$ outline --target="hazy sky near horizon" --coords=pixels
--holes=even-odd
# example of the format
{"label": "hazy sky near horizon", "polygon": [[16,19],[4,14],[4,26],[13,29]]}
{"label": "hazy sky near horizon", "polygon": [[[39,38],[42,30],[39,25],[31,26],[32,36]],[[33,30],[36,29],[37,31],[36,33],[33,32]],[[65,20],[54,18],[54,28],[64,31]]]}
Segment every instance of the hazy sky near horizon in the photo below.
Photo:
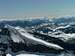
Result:
{"label": "hazy sky near horizon", "polygon": [[0,16],[56,16],[69,15],[75,15],[75,0],[0,0]]}

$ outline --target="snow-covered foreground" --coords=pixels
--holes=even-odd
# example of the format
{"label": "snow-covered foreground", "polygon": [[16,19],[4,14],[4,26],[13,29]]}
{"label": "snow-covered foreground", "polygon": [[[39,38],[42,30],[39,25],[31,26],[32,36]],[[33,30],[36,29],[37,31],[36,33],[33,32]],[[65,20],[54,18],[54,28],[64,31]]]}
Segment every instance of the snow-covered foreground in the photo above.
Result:
{"label": "snow-covered foreground", "polygon": [[[15,56],[75,56],[74,54],[70,53],[63,53],[59,54],[54,54],[42,55],[30,54],[21,54]],[[12,56],[9,54],[5,55],[8,56]]]}
{"label": "snow-covered foreground", "polygon": [[45,55],[41,55],[29,54],[21,54],[16,56],[43,56]]}
{"label": "snow-covered foreground", "polygon": [[[15,56],[43,56],[45,55],[41,55],[31,54],[20,54]],[[12,56],[9,54],[5,55],[8,56]]]}
{"label": "snow-covered foreground", "polygon": [[[44,55],[43,53],[43,55],[31,54],[20,54],[15,56],[64,56],[64,54],[52,54]],[[9,54],[5,55],[8,56],[12,56]]]}

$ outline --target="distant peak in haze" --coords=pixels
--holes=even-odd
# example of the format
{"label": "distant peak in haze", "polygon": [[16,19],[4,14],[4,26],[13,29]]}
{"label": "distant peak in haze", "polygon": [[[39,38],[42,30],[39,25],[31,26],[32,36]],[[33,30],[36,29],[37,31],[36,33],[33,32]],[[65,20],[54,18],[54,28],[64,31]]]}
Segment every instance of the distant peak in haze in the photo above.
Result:
{"label": "distant peak in haze", "polygon": [[4,16],[0,16],[0,21],[4,21],[3,20],[7,21],[16,20],[22,20],[35,19],[54,19],[65,18],[65,19],[72,18],[72,17],[75,18],[75,15],[68,15],[66,16],[14,16],[10,17]]}

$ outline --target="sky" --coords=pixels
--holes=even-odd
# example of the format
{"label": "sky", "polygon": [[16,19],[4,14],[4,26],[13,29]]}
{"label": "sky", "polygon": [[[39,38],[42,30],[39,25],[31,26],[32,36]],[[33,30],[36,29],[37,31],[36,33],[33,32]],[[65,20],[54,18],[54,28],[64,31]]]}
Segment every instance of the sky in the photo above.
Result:
{"label": "sky", "polygon": [[23,16],[57,16],[70,15],[75,15],[75,0],[0,0],[0,16],[10,16],[8,17],[13,16],[20,16],[18,17]]}

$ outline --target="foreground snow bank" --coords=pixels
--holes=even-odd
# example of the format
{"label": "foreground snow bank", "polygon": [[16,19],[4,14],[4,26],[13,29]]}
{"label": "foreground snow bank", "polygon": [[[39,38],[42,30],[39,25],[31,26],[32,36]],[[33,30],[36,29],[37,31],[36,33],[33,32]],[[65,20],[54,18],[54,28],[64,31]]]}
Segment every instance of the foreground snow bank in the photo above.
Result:
{"label": "foreground snow bank", "polygon": [[43,56],[45,55],[41,55],[31,54],[21,54],[16,56]]}
{"label": "foreground snow bank", "polygon": [[[15,56],[43,56],[45,55],[41,55],[31,54],[20,54]],[[13,56],[9,54],[8,54],[5,56]]]}

